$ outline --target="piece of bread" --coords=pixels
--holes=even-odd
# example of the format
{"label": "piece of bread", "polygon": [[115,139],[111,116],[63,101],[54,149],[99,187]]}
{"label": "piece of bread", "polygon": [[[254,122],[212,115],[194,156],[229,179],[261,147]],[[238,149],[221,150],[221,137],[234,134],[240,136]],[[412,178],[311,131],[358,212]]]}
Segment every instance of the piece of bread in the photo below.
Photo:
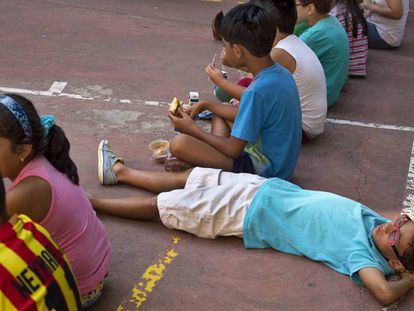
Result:
{"label": "piece of bread", "polygon": [[171,113],[175,116],[179,116],[178,108],[179,110],[179,108],[183,109],[183,103],[180,101],[179,101],[175,96],[170,105],[170,109],[169,109]]}

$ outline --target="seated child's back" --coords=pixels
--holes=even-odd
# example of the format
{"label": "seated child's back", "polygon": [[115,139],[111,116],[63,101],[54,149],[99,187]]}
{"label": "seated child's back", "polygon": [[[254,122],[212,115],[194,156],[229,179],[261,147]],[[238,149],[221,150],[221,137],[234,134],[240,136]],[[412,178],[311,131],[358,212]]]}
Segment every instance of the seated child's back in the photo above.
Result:
{"label": "seated child's back", "polygon": [[10,186],[9,191],[26,178],[30,176],[40,177],[48,183],[52,191],[52,200],[48,215],[39,223],[48,230],[54,239],[64,251],[72,265],[81,293],[86,294],[94,289],[97,283],[102,280],[108,272],[111,248],[103,226],[96,216],[95,212],[92,208],[87,196],[83,190],[78,186],[74,184],[63,174],[57,171],[44,156],[38,156],[27,164]]}
{"label": "seated child's back", "polygon": [[[4,177],[9,178],[12,182],[7,192],[7,211],[9,215],[18,214],[24,214],[42,225],[49,231],[52,237],[65,253],[73,269],[82,298],[82,305],[86,306],[97,299],[101,293],[103,280],[108,272],[111,251],[111,247],[104,228],[102,224],[97,217],[85,193],[79,185],[79,178],[76,166],[70,157],[70,144],[61,128],[54,124],[55,120],[53,116],[48,116],[40,118],[32,103],[22,96],[11,94],[7,96],[0,96],[0,144],[2,152],[2,159],[8,159],[0,162],[0,169]],[[91,293],[96,293],[95,298],[91,300]]]}
{"label": "seated child's back", "polygon": [[366,21],[362,13],[357,0],[338,0],[336,4],[331,10],[331,14],[336,17],[343,26],[347,33],[348,37],[350,54],[349,57],[349,63],[348,74],[352,76],[367,76],[367,70],[368,42],[367,31],[367,26]]}
{"label": "seated child's back", "polygon": [[296,36],[292,34],[277,43],[274,49],[283,49],[295,59],[296,65],[296,69],[292,75],[297,85],[300,97],[302,113],[302,127],[304,132],[311,138],[321,134],[324,130],[324,126],[327,110],[326,80],[323,69],[317,57],[311,49],[301,40]]}
{"label": "seated child's back", "polygon": [[[298,0],[303,4],[298,6],[298,20],[303,16],[303,12],[307,6],[314,6],[316,13],[319,19],[299,37],[315,52],[318,57],[324,70],[327,86],[327,91],[328,107],[334,105],[344,84],[346,83],[348,75],[349,49],[348,37],[343,27],[335,17],[328,14],[331,7],[327,6],[323,7],[328,11],[317,12],[314,3],[306,4],[307,0]],[[313,16],[304,16],[305,20],[307,19],[310,25],[309,19]],[[319,1],[326,2],[326,0],[317,0],[315,3]]]}
{"label": "seated child's back", "polygon": [[292,174],[299,155],[301,140],[301,110],[298,91],[295,82],[289,72],[278,63],[260,72],[242,95],[237,116],[232,130],[231,135],[240,139],[248,141],[245,150],[249,155],[258,174],[265,177],[277,176],[287,180]]}

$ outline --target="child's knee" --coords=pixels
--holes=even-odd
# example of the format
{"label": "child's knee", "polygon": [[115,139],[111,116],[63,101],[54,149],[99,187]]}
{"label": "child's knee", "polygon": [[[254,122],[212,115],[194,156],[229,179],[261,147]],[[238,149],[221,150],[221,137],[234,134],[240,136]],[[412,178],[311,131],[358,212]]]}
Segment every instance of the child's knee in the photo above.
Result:
{"label": "child's knee", "polygon": [[188,140],[187,135],[183,134],[179,134],[174,137],[173,138],[170,143],[170,150],[172,155],[175,156],[179,157],[179,156],[185,149],[186,144],[188,144]]}

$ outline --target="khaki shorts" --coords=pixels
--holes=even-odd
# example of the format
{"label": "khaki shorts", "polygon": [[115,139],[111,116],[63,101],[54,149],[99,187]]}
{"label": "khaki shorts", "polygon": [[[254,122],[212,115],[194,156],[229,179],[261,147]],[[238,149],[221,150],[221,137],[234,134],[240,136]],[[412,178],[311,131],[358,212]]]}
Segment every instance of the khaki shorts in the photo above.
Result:
{"label": "khaki shorts", "polygon": [[165,192],[158,195],[157,203],[161,220],[166,227],[185,231],[204,238],[215,238],[218,236],[242,236],[243,221],[247,210],[255,194],[259,188],[266,179],[257,175],[247,174],[243,173],[237,174],[223,171],[218,169],[202,168],[197,168],[193,169],[188,178],[184,189],[174,190],[169,192]]}

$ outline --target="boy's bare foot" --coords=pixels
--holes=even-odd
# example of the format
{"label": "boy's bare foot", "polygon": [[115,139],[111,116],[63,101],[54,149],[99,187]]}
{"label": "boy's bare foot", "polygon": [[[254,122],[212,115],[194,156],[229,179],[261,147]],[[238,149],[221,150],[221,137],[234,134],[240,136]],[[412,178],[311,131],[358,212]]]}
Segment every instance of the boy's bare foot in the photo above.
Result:
{"label": "boy's bare foot", "polygon": [[194,166],[188,163],[183,161],[176,157],[169,157],[166,161],[164,165],[165,170],[168,172],[179,172],[184,171],[190,168],[194,167]]}

